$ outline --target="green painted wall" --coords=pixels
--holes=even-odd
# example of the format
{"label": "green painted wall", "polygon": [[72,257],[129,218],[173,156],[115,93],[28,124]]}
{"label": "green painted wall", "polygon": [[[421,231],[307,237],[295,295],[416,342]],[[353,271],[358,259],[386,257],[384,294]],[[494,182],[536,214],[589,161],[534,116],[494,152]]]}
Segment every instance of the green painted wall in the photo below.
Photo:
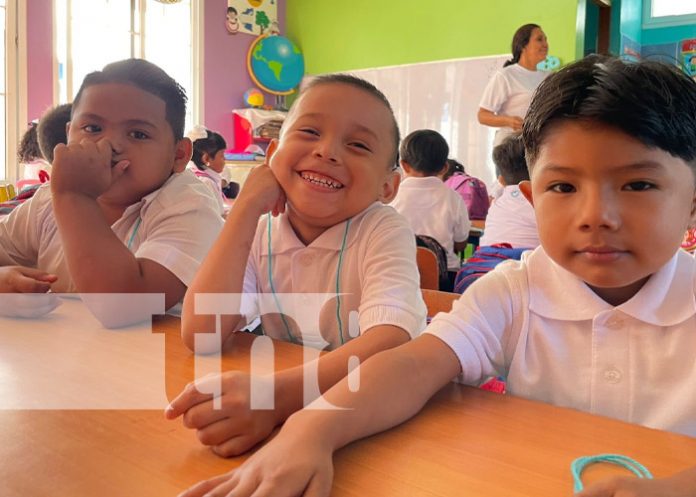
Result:
{"label": "green painted wall", "polygon": [[560,57],[563,64],[576,58],[576,20],[578,0],[403,0],[288,0],[286,15],[287,35],[300,46],[304,53],[307,73],[312,74],[439,60],[509,53],[513,33],[520,25],[531,22],[541,25],[549,38],[551,54]]}

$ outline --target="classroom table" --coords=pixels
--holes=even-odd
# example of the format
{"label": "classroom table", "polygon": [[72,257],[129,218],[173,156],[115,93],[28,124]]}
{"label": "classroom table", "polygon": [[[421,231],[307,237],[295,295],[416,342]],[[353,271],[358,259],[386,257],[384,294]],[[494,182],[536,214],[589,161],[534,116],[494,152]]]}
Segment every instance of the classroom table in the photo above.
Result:
{"label": "classroom table", "polygon": [[[180,421],[166,421],[160,408],[108,408],[42,409],[34,391],[48,386],[40,383],[65,374],[80,386],[80,380],[93,372],[103,381],[112,381],[113,395],[93,401],[97,407],[119,397],[118,387],[138,398],[140,385],[123,382],[151,352],[143,340],[153,343],[163,356],[152,360],[161,367],[167,397],[171,399],[193,378],[197,360],[180,341],[178,317],[157,317],[139,332],[105,330],[81,324],[82,330],[67,329],[65,318],[80,309],[81,302],[66,302],[47,318],[34,322],[0,319],[0,433],[0,496],[173,496],[195,482],[222,473],[240,464],[244,458],[221,459],[198,443],[194,432],[183,427]],[[646,428],[528,400],[492,393],[452,383],[439,392],[417,417],[392,430],[350,445],[336,454],[333,497],[433,496],[538,497],[572,495],[571,461],[578,456],[611,452],[632,456],[660,477],[692,465],[696,460],[696,439]],[[249,369],[247,352],[256,336],[239,333],[230,342],[222,356],[224,369]],[[276,368],[292,367],[303,359],[300,347],[286,343],[274,343]],[[67,355],[73,369],[51,365],[50,349],[61,355],[59,342],[43,346],[54,337],[72,342]],[[614,466],[591,466],[586,472],[586,482],[624,471]],[[35,349],[42,362],[28,365],[27,352]],[[109,360],[124,366],[102,377],[99,370],[113,368]],[[111,352],[107,356],[89,349],[105,347]],[[167,402],[156,396],[138,402]],[[57,405],[64,400],[52,398],[44,403]],[[76,386],[67,384],[65,391],[72,395]],[[136,347],[122,336],[134,338]]]}

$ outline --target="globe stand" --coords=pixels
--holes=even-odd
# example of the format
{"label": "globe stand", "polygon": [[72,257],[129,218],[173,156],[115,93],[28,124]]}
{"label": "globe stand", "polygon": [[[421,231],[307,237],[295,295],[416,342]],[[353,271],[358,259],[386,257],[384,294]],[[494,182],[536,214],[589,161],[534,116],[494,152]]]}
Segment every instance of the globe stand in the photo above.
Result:
{"label": "globe stand", "polygon": [[283,111],[287,111],[286,99],[286,95],[275,95],[275,110]]}

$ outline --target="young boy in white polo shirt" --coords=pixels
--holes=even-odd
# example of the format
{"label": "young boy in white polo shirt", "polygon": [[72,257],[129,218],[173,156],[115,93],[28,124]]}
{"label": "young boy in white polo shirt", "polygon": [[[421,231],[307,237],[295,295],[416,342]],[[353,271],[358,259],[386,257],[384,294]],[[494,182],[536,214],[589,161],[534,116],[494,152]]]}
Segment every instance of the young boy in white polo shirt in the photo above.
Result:
{"label": "young boy in white polo shirt", "polygon": [[[107,326],[120,326],[151,317],[131,309],[115,309],[110,304],[88,294],[162,293],[167,310],[180,302],[199,265],[223,225],[214,202],[200,182],[190,174],[181,174],[191,155],[191,141],[183,136],[186,96],[180,85],[157,66],[141,59],[129,59],[110,64],[86,76],[73,102],[67,144],[57,144],[54,153],[51,182],[0,222],[0,293],[80,292],[94,314]],[[55,299],[54,294],[47,294],[46,299]]]}
{"label": "young boy in white polo shirt", "polygon": [[436,131],[424,129],[415,131],[406,136],[400,145],[400,164],[404,172],[404,177],[397,195],[391,205],[408,220],[415,234],[430,236],[440,243],[447,255],[448,270],[451,274],[449,288],[441,289],[451,291],[451,284],[460,266],[460,260],[456,253],[466,247],[471,225],[466,206],[460,195],[444,184],[439,175],[448,167],[447,160],[449,148],[445,139]]}
{"label": "young boy in white polo shirt", "polygon": [[[509,393],[696,437],[696,265],[694,258],[678,248],[686,228],[696,223],[696,83],[673,66],[652,62],[631,63],[594,55],[564,68],[541,84],[526,117],[522,132],[532,179],[521,188],[534,204],[542,246],[517,261],[504,263],[472,285],[448,314],[438,314],[423,335],[408,343],[369,359],[361,368],[361,385],[370,385],[354,395],[343,380],[325,394],[325,400],[346,410],[303,410],[290,418],[277,437],[233,472],[201,484],[181,495],[193,497],[218,488],[235,495],[276,494],[274,485],[281,485],[284,495],[301,494],[310,482],[315,497],[330,495],[332,452],[349,442],[403,422],[417,412],[434,393],[455,377],[474,385],[490,375],[505,374]],[[593,484],[577,495],[584,497],[696,497],[696,470],[695,466],[667,478],[653,480],[621,477]],[[286,456],[301,451],[302,459]]]}
{"label": "young boy in white polo shirt", "polygon": [[[187,293],[182,318],[182,338],[193,351],[196,333],[215,330],[215,317],[195,312],[196,294],[255,294],[259,310],[246,311],[247,320],[235,308],[221,318],[222,343],[259,313],[264,333],[273,338],[332,350],[318,360],[320,388],[324,391],[347,374],[347,359],[353,356],[362,360],[379,351],[402,344],[425,328],[425,306],[422,300],[415,257],[415,238],[406,220],[386,204],[395,195],[400,179],[395,169],[398,158],[399,130],[388,101],[373,85],[349,75],[315,77],[301,93],[284,122],[279,141],[270,143],[267,165],[256,167],[247,179],[218,239]],[[227,456],[243,452],[268,436],[274,427],[303,406],[303,372],[301,367],[275,373],[275,410],[250,410],[249,377],[236,371],[222,374],[222,409],[215,409],[211,395],[198,393],[193,384],[173,401],[166,415],[172,419],[182,414],[185,425],[198,430],[198,438],[220,455]],[[303,306],[317,311],[320,334],[280,314],[291,307],[284,294],[294,294]],[[326,303],[302,304],[306,294],[323,294],[331,297]],[[263,302],[270,303],[270,311],[263,311]]]}

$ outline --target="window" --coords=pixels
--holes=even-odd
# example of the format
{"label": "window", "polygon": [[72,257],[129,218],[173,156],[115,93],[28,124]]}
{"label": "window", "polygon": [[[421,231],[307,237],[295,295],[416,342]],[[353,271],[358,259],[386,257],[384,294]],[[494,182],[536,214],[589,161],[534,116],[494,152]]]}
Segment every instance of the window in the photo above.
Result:
{"label": "window", "polygon": [[18,27],[26,16],[25,3],[17,0],[0,0],[0,26],[4,33],[0,41],[0,56],[2,60],[0,64],[0,162],[0,181],[16,181],[18,172],[18,166],[16,158],[18,142],[27,128],[26,105],[26,98],[18,89],[26,87],[26,41],[22,36],[18,36]]}
{"label": "window", "polygon": [[194,24],[199,3],[195,0],[181,0],[176,3],[163,3],[150,0],[55,0],[56,11],[57,95],[59,103],[72,101],[85,75],[101,68],[109,62],[131,57],[143,58],[160,66],[184,88],[189,98],[187,109],[187,130],[196,117],[193,113],[196,89],[194,83]]}
{"label": "window", "polygon": [[643,8],[643,28],[653,28],[692,24],[696,23],[696,2],[693,0],[645,0]]}

